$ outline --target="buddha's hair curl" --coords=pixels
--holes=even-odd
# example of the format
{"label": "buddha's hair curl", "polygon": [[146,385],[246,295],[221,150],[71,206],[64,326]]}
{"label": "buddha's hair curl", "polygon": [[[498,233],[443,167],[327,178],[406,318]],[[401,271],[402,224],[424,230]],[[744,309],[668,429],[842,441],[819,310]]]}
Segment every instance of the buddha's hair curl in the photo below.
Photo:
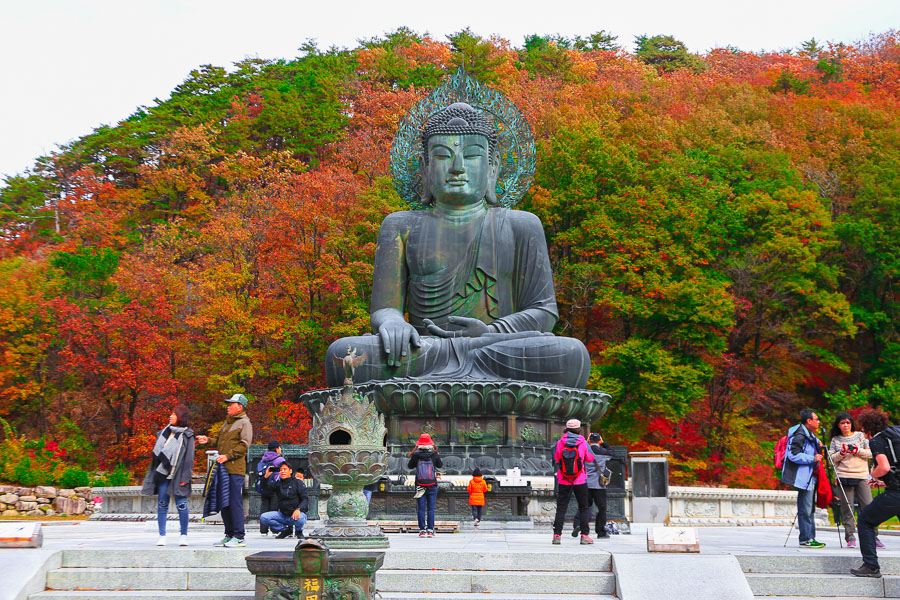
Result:
{"label": "buddha's hair curl", "polygon": [[467,103],[457,102],[435,114],[429,119],[425,126],[421,137],[423,154],[427,164],[428,152],[427,143],[429,138],[438,135],[481,135],[487,138],[489,145],[489,160],[493,161],[493,156],[497,146],[497,135],[492,119],[481,112],[476,110]]}

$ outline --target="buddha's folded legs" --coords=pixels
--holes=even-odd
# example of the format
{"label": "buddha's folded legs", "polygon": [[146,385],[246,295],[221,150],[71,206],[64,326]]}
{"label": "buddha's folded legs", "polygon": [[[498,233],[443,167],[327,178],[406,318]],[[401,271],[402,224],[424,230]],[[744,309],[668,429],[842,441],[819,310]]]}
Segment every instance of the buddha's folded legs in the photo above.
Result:
{"label": "buddha's folded legs", "polygon": [[487,344],[485,338],[443,338],[422,336],[420,348],[411,348],[408,356],[396,367],[387,367],[387,357],[378,336],[371,334],[340,339],[330,346],[326,363],[326,373],[328,386],[341,386],[344,376],[343,369],[334,363],[332,356],[344,357],[349,346],[355,348],[358,355],[366,354],[366,361],[355,369],[355,382],[404,378],[447,380],[464,379],[492,380],[505,379],[547,383],[565,387],[584,388],[590,372],[590,357],[583,344],[577,339],[543,334],[528,336],[517,334],[505,338],[501,336]]}

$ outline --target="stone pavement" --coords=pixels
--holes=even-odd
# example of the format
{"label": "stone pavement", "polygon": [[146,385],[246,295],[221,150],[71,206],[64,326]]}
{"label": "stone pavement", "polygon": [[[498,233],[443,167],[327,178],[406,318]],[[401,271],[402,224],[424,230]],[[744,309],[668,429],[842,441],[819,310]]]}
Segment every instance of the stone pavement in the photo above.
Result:
{"label": "stone pavement", "polygon": [[[172,547],[177,548],[177,523],[169,522],[168,548],[155,547],[157,536],[155,523],[73,521],[69,522],[48,522],[44,528],[44,543],[42,549],[0,549],[0,563],[4,581],[0,593],[0,600],[24,598],[41,589],[48,569],[59,568],[52,560],[60,550],[101,549],[129,552],[142,551],[163,552]],[[497,525],[484,521],[480,530],[468,528],[457,534],[439,534],[432,539],[420,538],[414,534],[388,534],[391,546],[386,552],[515,552],[581,553],[646,554],[646,530],[639,525],[633,526],[633,533],[599,541],[593,546],[582,546],[565,531],[561,546],[551,546],[550,532],[524,529],[499,529]],[[834,556],[857,559],[860,552],[856,549],[839,548],[837,531],[820,531],[817,538],[829,545],[823,550],[799,548],[795,528],[787,547],[783,547],[788,527],[711,527],[698,529],[702,555],[719,555],[723,554],[773,556],[797,555]],[[260,536],[255,523],[251,523],[248,532],[246,553],[254,551],[292,549],[297,539],[280,540]],[[192,548],[208,548],[223,535],[221,525],[191,524],[188,537]],[[900,557],[900,536],[883,535],[887,548],[878,551],[880,557]],[[312,522],[306,531],[312,530],[317,524]]]}

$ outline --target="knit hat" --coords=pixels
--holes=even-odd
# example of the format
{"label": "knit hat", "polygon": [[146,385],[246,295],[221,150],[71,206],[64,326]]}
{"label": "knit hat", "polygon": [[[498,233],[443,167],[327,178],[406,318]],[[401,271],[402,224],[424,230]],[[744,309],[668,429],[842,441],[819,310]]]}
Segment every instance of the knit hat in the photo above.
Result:
{"label": "knit hat", "polygon": [[567,429],[577,429],[581,427],[581,423],[580,420],[576,419],[573,418],[568,420],[565,425]]}
{"label": "knit hat", "polygon": [[416,444],[419,446],[434,446],[434,443],[431,437],[428,433],[422,433]]}
{"label": "knit hat", "polygon": [[281,447],[281,443],[277,440],[273,440],[268,443],[267,449],[270,451],[275,451],[279,448]]}

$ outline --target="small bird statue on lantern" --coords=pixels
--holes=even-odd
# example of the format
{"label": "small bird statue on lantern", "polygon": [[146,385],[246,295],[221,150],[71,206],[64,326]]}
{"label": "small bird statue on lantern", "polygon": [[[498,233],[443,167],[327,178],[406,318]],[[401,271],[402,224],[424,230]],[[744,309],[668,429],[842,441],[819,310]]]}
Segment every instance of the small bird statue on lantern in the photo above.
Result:
{"label": "small bird statue on lantern", "polygon": [[344,386],[353,386],[353,375],[355,368],[364,363],[367,357],[365,352],[361,356],[357,356],[355,348],[348,346],[347,353],[344,357],[334,356],[335,363],[339,366],[343,365],[345,373]]}

